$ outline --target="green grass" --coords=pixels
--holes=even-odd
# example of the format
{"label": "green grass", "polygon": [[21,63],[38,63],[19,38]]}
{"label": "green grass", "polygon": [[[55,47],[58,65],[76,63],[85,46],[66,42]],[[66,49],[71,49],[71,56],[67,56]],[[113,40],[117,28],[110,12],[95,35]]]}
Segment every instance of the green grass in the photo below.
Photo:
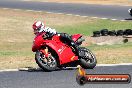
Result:
{"label": "green grass", "polygon": [[100,30],[106,28],[110,30],[114,30],[125,29],[130,28],[131,30],[132,26],[132,22],[130,21],[124,22],[118,21],[104,20],[99,20],[95,21],[91,23],[85,23],[87,22],[79,24],[70,26],[66,26],[56,27],[57,30],[61,32],[64,32],[72,34],[79,33],[86,35],[92,35],[92,32],[98,30]]}
{"label": "green grass", "polygon": [[114,49],[112,50],[117,49],[125,49],[126,47],[126,49],[130,48],[131,50],[132,46],[132,42],[128,43],[121,44],[107,45],[98,45],[94,44],[86,47],[88,48],[95,51],[109,49]]}
{"label": "green grass", "polygon": [[120,63],[132,63],[132,43],[131,42],[129,43],[122,44],[108,45],[99,46],[101,45],[95,45],[87,46],[88,49],[92,50],[95,54],[98,61],[98,65],[99,63],[103,64],[101,63],[111,64],[109,63],[113,64],[117,63],[115,64]]}

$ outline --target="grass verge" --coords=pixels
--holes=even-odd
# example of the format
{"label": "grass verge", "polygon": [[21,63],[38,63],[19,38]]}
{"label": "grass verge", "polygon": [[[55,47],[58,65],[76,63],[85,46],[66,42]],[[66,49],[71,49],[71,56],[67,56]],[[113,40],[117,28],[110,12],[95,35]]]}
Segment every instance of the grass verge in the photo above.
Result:
{"label": "grass verge", "polygon": [[121,30],[129,28],[127,29],[131,28],[130,29],[132,28],[131,21],[127,21],[123,22],[119,21],[103,20],[98,20],[100,19],[96,20],[91,21],[93,22],[88,22],[80,23],[77,25],[70,25],[66,26],[68,25],[63,26],[59,26],[55,27],[59,30],[58,31],[69,33],[72,34],[76,33],[80,33],[86,35],[92,35],[92,32],[95,31],[100,30],[104,28],[106,28],[110,30],[117,30],[121,29]]}

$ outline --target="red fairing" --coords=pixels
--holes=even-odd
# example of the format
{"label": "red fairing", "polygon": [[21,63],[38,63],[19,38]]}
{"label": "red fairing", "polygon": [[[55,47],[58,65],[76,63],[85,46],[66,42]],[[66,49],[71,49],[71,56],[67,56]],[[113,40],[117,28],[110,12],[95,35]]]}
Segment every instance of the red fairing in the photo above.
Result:
{"label": "red fairing", "polygon": [[80,34],[76,34],[72,35],[73,42],[74,40],[75,42],[81,37],[83,36]]}
{"label": "red fairing", "polygon": [[41,37],[46,33],[39,33],[39,34],[35,36],[34,41],[33,39],[32,51],[35,52],[40,49],[43,43],[44,43],[44,39]]}
{"label": "red fairing", "polygon": [[70,48],[69,46],[65,44],[60,41],[60,36],[54,35],[56,36],[51,37],[53,38],[49,40],[48,39],[44,40],[42,36],[46,33],[40,33],[42,34],[38,34],[34,39],[34,42],[32,47],[32,51],[35,52],[38,50],[42,51],[41,50],[41,46],[47,46],[53,49],[57,54],[59,58],[60,65],[73,61],[78,60],[78,56],[74,56],[76,55],[72,52],[71,46]]}

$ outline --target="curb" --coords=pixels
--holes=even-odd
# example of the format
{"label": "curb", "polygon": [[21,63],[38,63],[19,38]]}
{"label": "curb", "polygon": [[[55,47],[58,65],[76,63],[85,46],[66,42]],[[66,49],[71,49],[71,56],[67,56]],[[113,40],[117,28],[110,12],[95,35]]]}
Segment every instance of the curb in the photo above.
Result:
{"label": "curb", "polygon": [[[10,72],[17,71],[39,71],[43,69],[39,68],[32,68],[28,67],[30,68],[22,68],[14,69],[10,69],[0,70],[0,72],[9,72],[12,71]],[[120,64],[99,64],[95,65],[98,67],[105,66],[122,66],[127,65],[125,66],[132,65],[132,63],[122,63]],[[66,67],[66,69],[76,69],[78,67]]]}
{"label": "curb", "polygon": [[5,70],[0,70],[0,72],[4,72],[13,71],[19,71],[19,69],[3,69]]}
{"label": "curb", "polygon": [[132,63],[122,63],[118,64],[97,64],[98,68],[100,66],[120,66],[127,65],[125,66],[132,65]]}

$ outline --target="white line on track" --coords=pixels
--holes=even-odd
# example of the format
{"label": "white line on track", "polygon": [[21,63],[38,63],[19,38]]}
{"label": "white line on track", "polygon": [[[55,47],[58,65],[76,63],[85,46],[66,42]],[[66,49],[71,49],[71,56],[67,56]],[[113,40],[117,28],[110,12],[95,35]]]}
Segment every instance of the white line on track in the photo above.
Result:
{"label": "white line on track", "polygon": [[[44,12],[50,14],[62,14],[72,16],[77,16],[85,18],[90,16],[84,16],[71,14],[60,13],[50,12],[41,11],[31,10],[26,10],[24,11],[31,12]],[[104,19],[104,20],[108,19],[113,21],[117,21],[115,20],[120,21],[125,21],[127,20],[122,20],[114,19],[104,18],[96,17],[92,17],[90,18],[99,19]],[[15,11],[19,10],[23,10],[21,9],[12,9],[13,10],[17,10]],[[6,10],[6,9],[10,9],[12,8],[2,8]]]}
{"label": "white line on track", "polygon": [[116,21],[118,19],[112,19],[110,20]]}
{"label": "white line on track", "polygon": [[65,14],[63,13],[56,13],[59,14]]}
{"label": "white line on track", "polygon": [[100,18],[105,20],[109,18]]}
{"label": "white line on track", "polygon": [[44,11],[36,11],[34,12],[39,12],[39,13]]}
{"label": "white line on track", "polygon": [[117,66],[128,65],[132,65],[132,63],[121,63],[119,64],[97,64],[97,66]]}
{"label": "white line on track", "polygon": [[[97,67],[106,66],[104,67],[109,66],[125,66],[132,65],[132,63],[121,63],[119,64],[97,64]],[[0,72],[4,72],[15,71],[26,71],[30,70],[30,68],[20,68],[18,69],[10,69],[0,70]],[[78,67],[66,67],[69,68],[73,68],[74,69]],[[40,68],[35,68],[36,70],[40,70]],[[31,69],[31,70],[32,70],[33,69]]]}
{"label": "white line on track", "polygon": [[72,14],[65,14],[68,15],[74,15]]}
{"label": "white line on track", "polygon": [[84,17],[84,18],[89,16],[82,16],[80,17]]}
{"label": "white line on track", "polygon": [[11,9],[9,8],[1,8],[6,10],[7,9]]}
{"label": "white line on track", "polygon": [[45,12],[51,14],[51,13],[55,13],[53,12]]}
{"label": "white line on track", "polygon": [[33,10],[27,10],[25,11],[34,12],[32,11],[36,12]]}
{"label": "white line on track", "polygon": [[19,71],[19,69],[3,69],[5,70],[0,70],[0,72],[4,72],[11,71]]}
{"label": "white line on track", "polygon": [[12,9],[18,11],[22,9]]}
{"label": "white line on track", "polygon": [[99,17],[90,17],[93,18],[97,19]]}
{"label": "white line on track", "polygon": [[122,21],[127,21],[125,20],[119,20]]}
{"label": "white line on track", "polygon": [[77,16],[81,16],[79,15],[74,15]]}

